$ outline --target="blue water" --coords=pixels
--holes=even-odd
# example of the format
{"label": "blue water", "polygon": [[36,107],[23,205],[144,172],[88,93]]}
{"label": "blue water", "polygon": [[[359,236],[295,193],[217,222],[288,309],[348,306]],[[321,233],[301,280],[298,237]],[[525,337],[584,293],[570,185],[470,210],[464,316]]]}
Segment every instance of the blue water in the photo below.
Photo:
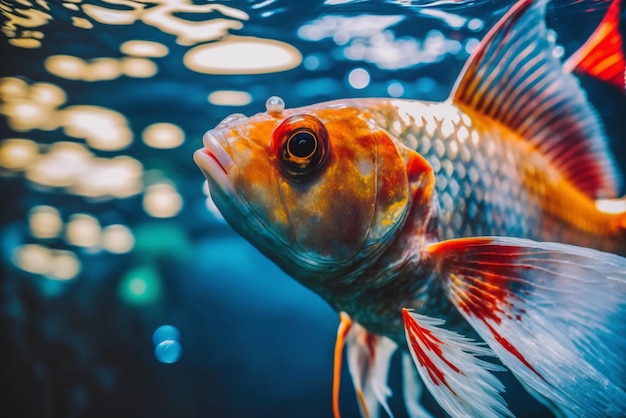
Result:
{"label": "blue water", "polygon": [[[0,406],[18,417],[331,417],[331,368],[338,316],[316,296],[288,277],[230,229],[208,205],[203,177],[191,160],[192,151],[200,147],[202,134],[230,113],[260,113],[268,96],[280,95],[289,108],[342,97],[390,96],[444,101],[471,50],[508,7],[509,1],[228,1],[221,4],[187,0],[71,2],[0,0],[3,30],[0,36],[0,253]],[[548,7],[548,20],[566,57],[579,47],[601,18],[608,2],[563,0]],[[623,170],[626,166],[625,97],[594,79],[582,78],[582,83],[606,125],[611,145]],[[242,65],[240,49],[223,50],[202,64],[204,73],[185,60],[194,48],[229,44],[232,40],[250,41],[260,49],[272,44],[282,55],[264,55]],[[519,416],[550,416],[515,385],[506,398]],[[342,382],[342,413],[353,418],[358,412],[347,372]],[[399,371],[394,366],[390,381],[395,394],[390,403],[397,416],[403,416]],[[126,41],[151,41],[142,48],[120,48]],[[231,65],[227,75],[206,68],[215,64]],[[143,132],[156,124],[161,136],[149,137]],[[271,69],[287,53],[286,69]]]}

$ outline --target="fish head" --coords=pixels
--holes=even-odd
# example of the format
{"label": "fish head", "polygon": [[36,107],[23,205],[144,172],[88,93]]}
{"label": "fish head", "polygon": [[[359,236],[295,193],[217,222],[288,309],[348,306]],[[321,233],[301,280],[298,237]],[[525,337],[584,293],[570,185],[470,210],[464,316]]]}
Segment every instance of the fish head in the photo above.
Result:
{"label": "fish head", "polygon": [[231,115],[203,136],[204,147],[194,154],[195,161],[207,178],[213,200],[224,217],[233,228],[293,277],[302,281],[323,280],[351,270],[385,246],[404,222],[410,206],[412,177],[430,168],[423,159],[376,126],[363,111],[355,107],[335,103],[310,108],[290,109],[261,113],[251,117]]}

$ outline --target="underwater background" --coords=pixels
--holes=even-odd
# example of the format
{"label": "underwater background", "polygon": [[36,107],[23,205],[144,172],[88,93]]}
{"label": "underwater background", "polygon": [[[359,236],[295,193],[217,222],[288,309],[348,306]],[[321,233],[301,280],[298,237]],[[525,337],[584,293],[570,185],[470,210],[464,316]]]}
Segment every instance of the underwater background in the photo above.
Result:
{"label": "underwater background", "polygon": [[[5,417],[331,417],[332,356],[338,317],[319,297],[293,281],[229,228],[210,200],[206,183],[191,158],[205,131],[233,112],[250,115],[264,110],[267,97],[278,94],[290,108],[338,98],[386,96],[445,101],[468,55],[513,2],[501,0],[451,1],[265,0],[261,1],[123,0],[0,0],[0,409]],[[556,0],[548,5],[548,26],[554,30],[558,54],[566,57],[576,50],[600,22],[609,1]],[[603,120],[621,171],[626,172],[626,101],[622,93],[585,76],[582,83]],[[505,397],[518,416],[550,416],[547,410],[531,399],[510,377],[503,379],[511,388]],[[345,369],[340,402],[344,418],[359,415],[350,379]],[[391,407],[399,418],[404,416],[398,363],[391,371]],[[431,399],[426,401],[436,415],[442,414]]]}

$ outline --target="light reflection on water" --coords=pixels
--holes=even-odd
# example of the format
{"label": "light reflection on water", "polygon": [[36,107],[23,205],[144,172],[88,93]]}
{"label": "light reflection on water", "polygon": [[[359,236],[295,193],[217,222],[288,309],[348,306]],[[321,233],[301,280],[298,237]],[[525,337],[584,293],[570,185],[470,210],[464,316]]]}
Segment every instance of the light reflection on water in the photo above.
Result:
{"label": "light reflection on water", "polygon": [[[313,295],[293,282],[228,229],[191,157],[204,131],[232,112],[262,112],[266,98],[275,94],[285,98],[288,108],[341,97],[386,96],[444,100],[469,53],[510,2],[441,0],[368,2],[355,0],[330,0],[305,3],[277,0],[218,2],[182,0],[104,0],[100,1],[0,0],[3,57],[13,57],[0,66],[0,182],[12,199],[3,198],[0,241],[3,276],[0,285],[0,318],[9,323],[2,335],[16,360],[11,371],[22,379],[13,392],[18,395],[33,389],[36,403],[15,403],[28,416],[245,416],[326,416],[330,408],[330,353],[336,325],[336,315]],[[151,342],[152,332],[164,323],[176,325],[180,338]],[[344,389],[346,415],[357,414],[348,380]],[[571,14],[580,2],[568,0],[553,7]],[[604,10],[605,1],[598,1],[577,10]],[[589,33],[602,14],[591,13]],[[560,53],[569,53],[576,45],[565,43]],[[181,358],[177,343],[186,349]]]}

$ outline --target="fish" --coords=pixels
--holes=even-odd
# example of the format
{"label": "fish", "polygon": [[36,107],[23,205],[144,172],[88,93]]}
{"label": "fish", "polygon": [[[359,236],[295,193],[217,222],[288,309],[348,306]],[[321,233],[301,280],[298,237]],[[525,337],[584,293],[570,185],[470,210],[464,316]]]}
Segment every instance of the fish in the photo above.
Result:
{"label": "fish", "polygon": [[[462,70],[449,98],[441,103],[392,98],[342,99],[290,109],[277,95],[267,99],[265,111],[250,117],[232,114],[203,136],[203,144],[193,158],[206,178],[213,201],[231,227],[293,278],[319,295],[340,315],[333,365],[332,414],[339,418],[339,385],[344,351],[362,417],[394,416],[387,401],[391,393],[387,382],[392,355],[401,352],[404,399],[409,416],[431,416],[420,400],[425,388],[449,416],[514,416],[502,395],[506,388],[497,373],[511,372],[529,393],[559,416],[623,416],[626,406],[626,199],[619,196],[623,181],[600,120],[574,73],[615,59],[622,74],[626,65],[614,42],[600,40],[563,64],[556,56],[545,22],[546,0],[518,0],[482,40]],[[616,32],[620,0],[615,0],[600,29]],[[614,73],[598,72],[598,77],[610,83]]]}

